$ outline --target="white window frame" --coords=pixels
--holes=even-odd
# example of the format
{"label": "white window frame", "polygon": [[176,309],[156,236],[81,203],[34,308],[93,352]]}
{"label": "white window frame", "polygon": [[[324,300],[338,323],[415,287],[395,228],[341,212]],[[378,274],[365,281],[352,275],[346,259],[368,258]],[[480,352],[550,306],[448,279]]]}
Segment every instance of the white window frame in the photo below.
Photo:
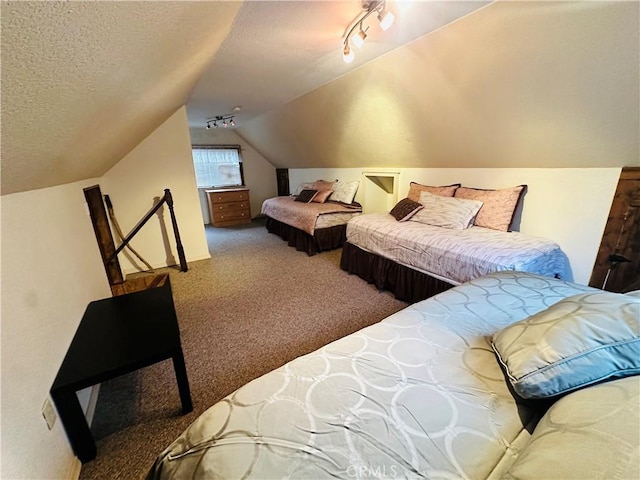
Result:
{"label": "white window frame", "polygon": [[[199,189],[214,188],[228,188],[245,186],[244,179],[241,149],[240,145],[192,145],[192,155],[197,186]],[[240,181],[228,182],[221,181],[219,174],[219,167],[231,165],[237,166],[239,175],[237,179]],[[222,155],[217,156],[213,155],[208,155],[208,159],[203,156],[198,156],[197,151],[204,151],[208,153],[220,152]],[[223,151],[228,151],[231,155],[225,157]],[[237,156],[237,161],[233,156]]]}

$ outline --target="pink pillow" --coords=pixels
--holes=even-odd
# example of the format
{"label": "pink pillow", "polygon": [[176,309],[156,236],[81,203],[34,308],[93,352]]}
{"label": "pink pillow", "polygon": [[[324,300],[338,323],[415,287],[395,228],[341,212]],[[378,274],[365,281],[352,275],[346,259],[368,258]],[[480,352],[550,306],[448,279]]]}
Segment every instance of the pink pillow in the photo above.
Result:
{"label": "pink pillow", "polygon": [[326,201],[333,192],[331,189],[327,189],[329,190],[322,190],[318,191],[316,195],[312,198],[312,202],[321,203],[325,203]]}
{"label": "pink pillow", "polygon": [[329,182],[322,180],[318,180],[314,182],[312,182],[308,188],[318,190],[319,192],[325,190],[331,190],[332,186],[336,183],[334,182]]}
{"label": "pink pillow", "polygon": [[448,197],[453,197],[457,189],[462,184],[454,184],[446,186],[428,186],[419,184],[415,182],[410,182],[410,188],[407,197],[408,198],[416,202],[419,202],[420,194],[423,190],[433,194]]}
{"label": "pink pillow", "polygon": [[474,223],[477,226],[488,228],[501,231],[509,231],[519,200],[526,190],[527,185],[520,185],[512,188],[497,190],[489,190],[461,187],[455,191],[454,197],[481,201],[483,204],[476,217]]}

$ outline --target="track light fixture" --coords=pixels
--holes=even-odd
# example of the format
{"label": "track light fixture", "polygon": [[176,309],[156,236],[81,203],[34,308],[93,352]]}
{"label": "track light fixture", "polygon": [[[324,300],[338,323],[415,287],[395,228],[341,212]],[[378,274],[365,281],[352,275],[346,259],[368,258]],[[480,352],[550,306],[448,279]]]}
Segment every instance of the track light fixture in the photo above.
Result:
{"label": "track light fixture", "polygon": [[219,115],[212,119],[206,121],[206,129],[214,128],[218,128],[220,125],[224,128],[228,128],[230,126],[235,126],[234,115],[232,114],[228,114],[226,115]]}
{"label": "track light fixture", "polygon": [[364,25],[364,21],[375,12],[381,29],[385,31],[392,25],[395,17],[391,12],[386,9],[386,0],[363,0],[362,5],[363,11],[354,18],[347,28],[343,43],[343,60],[347,63],[351,63],[354,59],[354,53],[350,44],[358,48],[362,47],[367,36],[367,31],[369,27]]}

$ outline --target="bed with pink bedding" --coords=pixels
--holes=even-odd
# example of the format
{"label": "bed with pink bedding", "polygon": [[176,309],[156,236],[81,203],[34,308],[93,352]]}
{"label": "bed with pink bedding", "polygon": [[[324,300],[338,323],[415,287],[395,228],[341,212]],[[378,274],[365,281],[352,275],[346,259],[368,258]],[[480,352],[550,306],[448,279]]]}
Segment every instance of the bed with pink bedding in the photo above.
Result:
{"label": "bed with pink bedding", "polygon": [[266,216],[266,227],[269,232],[276,234],[297,250],[306,252],[310,256],[320,252],[341,247],[346,239],[346,226],[347,222],[362,212],[361,204],[355,203],[347,204],[329,201],[322,203],[311,202],[307,203],[296,201],[294,196],[281,196],[264,200],[262,207],[262,214]]}

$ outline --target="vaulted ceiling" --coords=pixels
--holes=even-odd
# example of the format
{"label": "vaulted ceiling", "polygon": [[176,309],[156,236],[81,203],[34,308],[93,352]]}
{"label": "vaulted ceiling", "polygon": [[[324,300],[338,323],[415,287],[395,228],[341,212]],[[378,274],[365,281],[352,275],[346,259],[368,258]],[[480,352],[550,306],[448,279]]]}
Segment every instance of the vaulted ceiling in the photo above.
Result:
{"label": "vaulted ceiling", "polygon": [[37,189],[101,176],[185,104],[190,128],[203,128],[206,120],[242,107],[236,116],[237,132],[276,167],[316,167],[399,165],[407,167],[589,167],[639,164],[639,2],[580,1],[387,1],[396,18],[393,28],[383,33],[372,20],[365,45],[350,65],[341,60],[344,32],[363,8],[362,0],[248,0],[242,1],[129,1],[123,2],[1,1],[1,194]]}
{"label": "vaulted ceiling", "polygon": [[2,143],[1,194],[9,194],[101,176],[181,106],[187,104],[190,125],[202,126],[207,119],[241,105],[238,123],[245,121],[292,100],[420,36],[486,5],[482,1],[388,2],[396,15],[396,26],[384,35],[371,29],[367,43],[350,66],[341,60],[341,45],[346,26],[362,9],[361,1],[135,1],[119,2],[5,1],[1,3],[2,39]]}

